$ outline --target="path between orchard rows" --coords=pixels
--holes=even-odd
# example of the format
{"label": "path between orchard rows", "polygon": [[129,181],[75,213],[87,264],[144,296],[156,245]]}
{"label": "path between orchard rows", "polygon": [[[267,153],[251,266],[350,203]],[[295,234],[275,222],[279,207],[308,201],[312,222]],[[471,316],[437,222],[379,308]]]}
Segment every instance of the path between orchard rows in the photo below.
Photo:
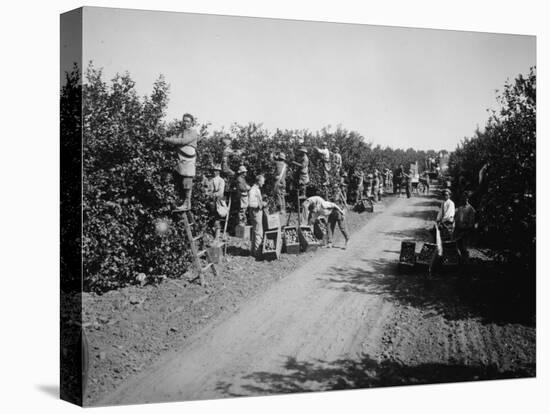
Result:
{"label": "path between orchard rows", "polygon": [[192,338],[184,349],[164,356],[148,370],[129,380],[101,401],[99,405],[188,400],[400,384],[534,375],[535,351],[535,328],[512,323],[496,324],[475,315],[462,316],[452,291],[447,299],[433,297],[425,291],[420,278],[399,274],[396,267],[401,241],[424,232],[435,214],[437,203],[433,198],[398,199],[354,234],[346,251],[339,248],[328,249],[252,300],[233,315],[207,327]]}

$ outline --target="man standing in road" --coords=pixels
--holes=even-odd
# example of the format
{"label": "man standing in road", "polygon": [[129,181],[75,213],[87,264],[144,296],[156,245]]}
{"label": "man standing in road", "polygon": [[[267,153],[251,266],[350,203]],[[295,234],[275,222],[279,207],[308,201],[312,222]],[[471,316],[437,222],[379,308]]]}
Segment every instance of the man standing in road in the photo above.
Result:
{"label": "man standing in road", "polygon": [[404,173],[402,165],[398,165],[400,166],[394,171],[393,178],[393,192],[394,194],[398,193],[400,197],[401,193],[401,184],[403,177],[403,173]]}
{"label": "man standing in road", "polygon": [[469,195],[466,191],[462,196],[461,205],[456,209],[455,216],[455,222],[454,237],[457,241],[457,243],[463,262],[467,264],[469,257],[468,247],[470,243],[470,239],[475,229],[475,219],[476,211],[469,203]]}
{"label": "man standing in road", "polygon": [[259,256],[260,252],[260,248],[263,238],[263,225],[262,221],[263,217],[263,209],[268,205],[262,198],[261,189],[265,183],[265,179],[263,175],[256,176],[255,184],[250,188],[248,198],[248,205],[253,233],[251,239],[251,254],[254,256]]}
{"label": "man standing in road", "polygon": [[446,189],[443,191],[444,197],[444,201],[443,201],[439,210],[438,215],[436,220],[442,235],[442,239],[450,239],[453,233],[454,229],[455,210],[455,206],[454,202],[450,199],[451,194],[450,190]]}
{"label": "man standing in road", "polygon": [[335,228],[337,224],[345,239],[344,249],[346,248],[349,240],[349,238],[346,227],[344,211],[336,204],[329,201],[325,201],[321,196],[314,196],[304,200],[303,209],[304,218],[311,226],[319,217],[323,217],[327,220],[326,247],[331,248]]}
{"label": "man standing in road", "polygon": [[175,146],[178,159],[176,170],[177,175],[176,182],[176,186],[183,202],[180,206],[176,207],[176,211],[187,211],[191,209],[191,197],[193,184],[193,180],[196,174],[196,150],[198,142],[201,138],[197,131],[192,128],[194,122],[194,118],[191,114],[185,113],[182,120],[183,125],[182,130],[175,135],[164,139],[164,142]]}

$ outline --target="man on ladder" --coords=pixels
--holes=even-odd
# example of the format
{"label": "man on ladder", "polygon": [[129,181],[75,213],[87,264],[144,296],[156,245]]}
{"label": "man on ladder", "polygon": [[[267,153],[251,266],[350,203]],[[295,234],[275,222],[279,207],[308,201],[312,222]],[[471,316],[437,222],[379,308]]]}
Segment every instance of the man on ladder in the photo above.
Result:
{"label": "man on ladder", "polygon": [[175,146],[178,159],[176,170],[176,187],[183,201],[183,203],[175,209],[179,211],[187,211],[191,210],[191,197],[193,184],[193,180],[196,174],[196,150],[198,142],[201,138],[197,131],[192,128],[194,121],[194,117],[187,113],[183,115],[182,121],[183,127],[176,135],[164,138],[164,142]]}

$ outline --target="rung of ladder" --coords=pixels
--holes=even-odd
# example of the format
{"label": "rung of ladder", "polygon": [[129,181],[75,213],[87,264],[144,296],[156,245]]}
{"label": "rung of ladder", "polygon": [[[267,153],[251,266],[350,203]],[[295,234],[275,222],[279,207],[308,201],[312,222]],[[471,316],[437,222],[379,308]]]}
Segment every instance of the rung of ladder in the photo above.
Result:
{"label": "rung of ladder", "polygon": [[193,237],[193,241],[195,241],[200,240],[203,236],[204,235],[200,234],[197,236]]}
{"label": "rung of ladder", "polygon": [[200,250],[202,251],[198,251],[197,254],[198,257],[202,256],[207,253],[207,250]]}
{"label": "rung of ladder", "polygon": [[208,263],[205,267],[201,268],[201,272],[203,272],[207,270],[213,266],[213,263]]}

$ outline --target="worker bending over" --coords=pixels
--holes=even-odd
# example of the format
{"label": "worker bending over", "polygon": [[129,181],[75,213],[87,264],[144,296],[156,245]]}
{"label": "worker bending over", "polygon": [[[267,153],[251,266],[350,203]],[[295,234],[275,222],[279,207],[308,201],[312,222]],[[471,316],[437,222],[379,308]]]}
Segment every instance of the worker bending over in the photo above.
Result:
{"label": "worker bending over", "polygon": [[334,231],[337,224],[345,239],[345,249],[349,240],[348,234],[346,230],[344,211],[336,204],[329,201],[325,201],[321,196],[312,196],[304,201],[303,206],[304,221],[311,225],[320,217],[324,217],[327,222],[327,235],[326,246],[331,249]]}

